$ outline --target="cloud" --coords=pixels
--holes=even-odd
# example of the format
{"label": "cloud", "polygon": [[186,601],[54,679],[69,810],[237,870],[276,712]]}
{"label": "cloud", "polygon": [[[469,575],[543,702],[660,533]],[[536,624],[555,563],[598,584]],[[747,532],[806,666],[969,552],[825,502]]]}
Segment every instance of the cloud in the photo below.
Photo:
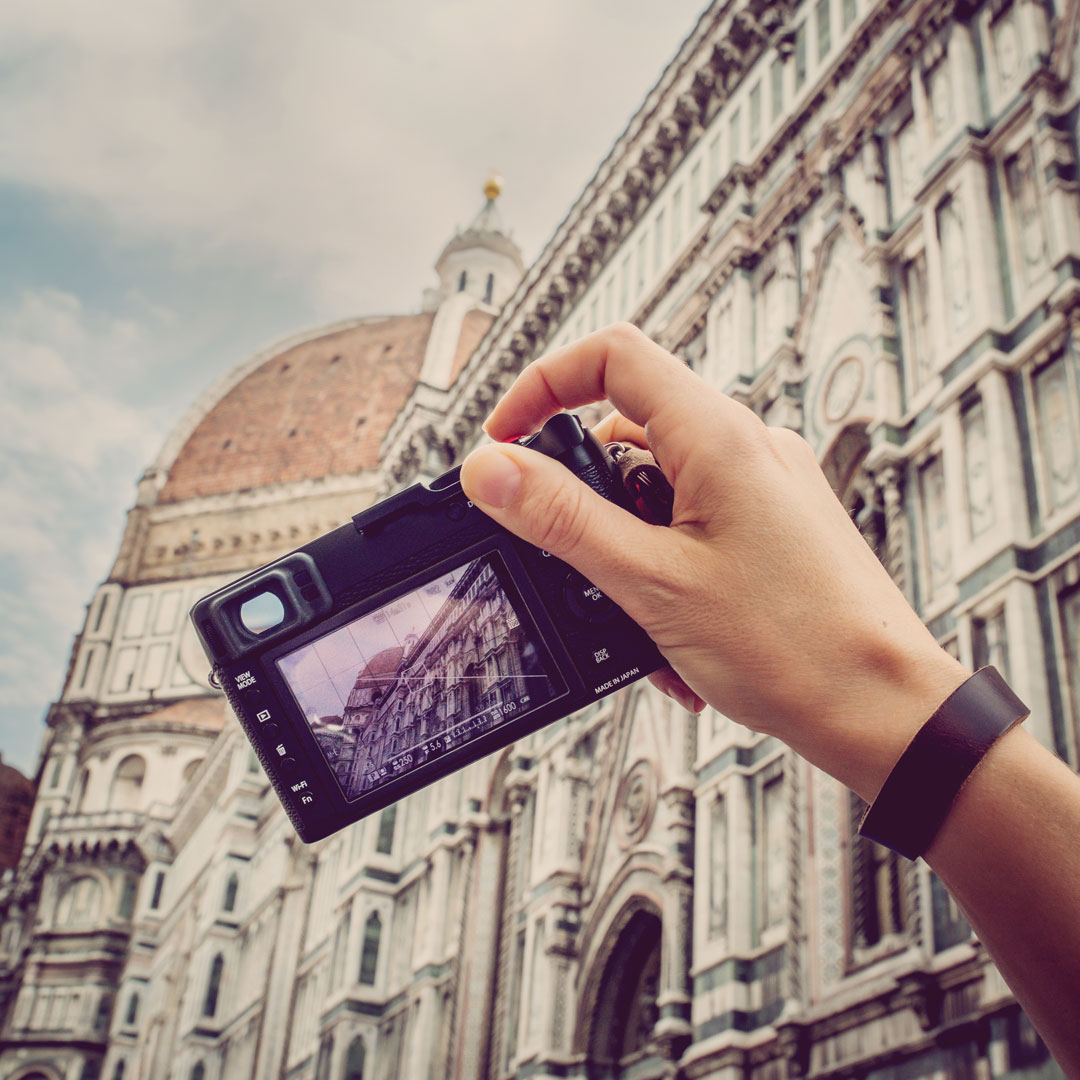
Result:
{"label": "cloud", "polygon": [[161,437],[162,411],[124,402],[117,390],[147,344],[155,325],[86,310],[76,296],[55,290],[25,291],[16,304],[0,311],[0,376],[6,391],[0,399],[0,487],[3,491],[4,525],[0,537],[0,709],[20,717],[18,730],[6,718],[0,731],[3,747],[21,749],[25,768],[27,746],[38,739],[23,729],[26,710],[41,709],[58,691],[73,635],[81,625],[83,610],[96,584],[108,571],[108,557],[118,541],[124,510],[133,500],[133,480],[157,448]]}
{"label": "cloud", "polygon": [[534,256],[692,22],[701,0],[655,5],[638,2],[579,5],[566,0],[526,7],[471,0],[421,6],[325,1],[307,6],[247,0],[216,7],[187,0],[163,0],[137,15],[119,0],[92,5],[4,5],[0,13],[0,178],[50,194],[103,219],[120,235],[165,239],[191,259],[234,259],[292,280],[339,311],[394,310],[417,301],[440,245],[479,208],[485,170],[496,164],[508,178],[507,207],[528,257]]}
{"label": "cloud", "polygon": [[[496,166],[507,179],[502,210],[528,260],[536,255],[688,30],[704,0],[599,0],[583,5],[564,0],[526,7],[470,0],[415,5],[323,0],[301,6],[277,0],[161,0],[138,8],[120,0],[0,5],[0,189],[21,212],[40,213],[40,231],[20,219],[22,244],[8,263],[27,266],[22,291],[0,299],[0,487],[5,521],[0,538],[0,748],[30,767],[41,731],[33,720],[55,696],[85,604],[110,565],[139,473],[197,392],[249,350],[289,328],[295,312],[308,321],[414,308],[442,245],[479,210],[486,170]],[[45,261],[54,252],[67,262],[53,273]]]}

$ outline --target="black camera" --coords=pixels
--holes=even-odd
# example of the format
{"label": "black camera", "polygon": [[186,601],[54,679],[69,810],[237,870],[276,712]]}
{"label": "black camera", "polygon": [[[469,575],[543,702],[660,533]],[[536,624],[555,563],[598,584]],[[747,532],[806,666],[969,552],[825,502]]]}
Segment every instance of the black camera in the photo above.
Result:
{"label": "black camera", "polygon": [[[224,691],[300,836],[306,842],[317,840],[661,667],[665,661],[644,631],[596,587],[562,561],[514,537],[466,500],[455,468],[426,485],[417,484],[355,516],[352,521],[200,600],[192,610],[193,622],[213,667],[213,678]],[[614,459],[572,414],[559,414],[521,443],[559,460],[602,496],[632,509]]]}

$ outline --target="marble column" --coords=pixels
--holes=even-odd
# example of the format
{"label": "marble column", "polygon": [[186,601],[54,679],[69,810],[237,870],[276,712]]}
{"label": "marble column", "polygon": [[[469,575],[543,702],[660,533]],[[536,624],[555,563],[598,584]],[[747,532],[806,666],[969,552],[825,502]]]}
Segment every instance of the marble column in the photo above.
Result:
{"label": "marble column", "polygon": [[663,877],[664,899],[662,948],[665,952],[661,965],[661,983],[657,1001],[659,1018],[654,1028],[654,1036],[665,1057],[672,1061],[679,1059],[692,1037],[691,1019],[693,944],[692,938],[693,900],[694,800],[692,789],[673,785],[661,794],[666,809],[668,836],[666,867]]}
{"label": "marble column", "polygon": [[884,563],[892,578],[909,603],[913,603],[910,530],[903,499],[903,473],[900,464],[890,464],[878,471],[875,480],[882,494],[885,518],[885,530]]}

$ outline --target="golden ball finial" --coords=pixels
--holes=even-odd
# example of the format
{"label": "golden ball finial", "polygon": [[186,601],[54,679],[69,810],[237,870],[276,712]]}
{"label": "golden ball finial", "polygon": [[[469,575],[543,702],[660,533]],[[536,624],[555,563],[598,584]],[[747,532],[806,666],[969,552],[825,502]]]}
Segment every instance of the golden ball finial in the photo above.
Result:
{"label": "golden ball finial", "polygon": [[485,184],[483,190],[486,197],[489,201],[493,201],[501,194],[503,179],[497,172],[493,171],[491,175]]}

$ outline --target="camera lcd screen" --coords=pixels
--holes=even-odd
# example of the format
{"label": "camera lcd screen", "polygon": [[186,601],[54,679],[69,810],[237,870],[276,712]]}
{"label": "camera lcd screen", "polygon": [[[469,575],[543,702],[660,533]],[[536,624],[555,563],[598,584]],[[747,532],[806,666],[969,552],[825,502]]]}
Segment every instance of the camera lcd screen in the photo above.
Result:
{"label": "camera lcd screen", "polygon": [[474,559],[283,656],[275,661],[312,731],[346,798],[352,800],[507,722],[523,716],[559,696],[562,690],[545,657],[499,579],[494,555]]}

